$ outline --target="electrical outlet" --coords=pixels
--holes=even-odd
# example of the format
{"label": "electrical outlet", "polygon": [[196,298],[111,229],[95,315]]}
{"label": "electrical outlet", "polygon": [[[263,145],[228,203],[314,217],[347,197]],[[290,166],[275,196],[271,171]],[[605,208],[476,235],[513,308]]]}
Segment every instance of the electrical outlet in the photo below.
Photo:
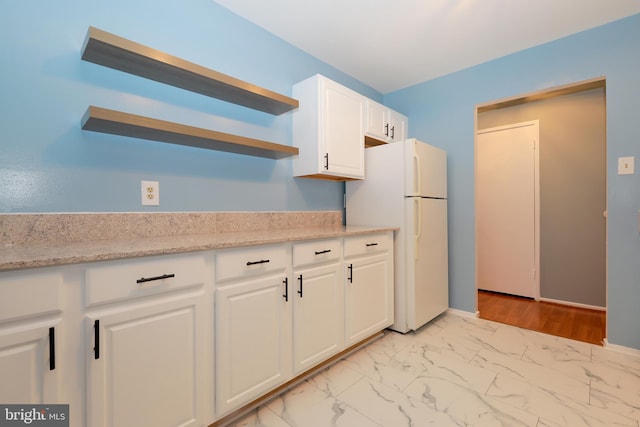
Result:
{"label": "electrical outlet", "polygon": [[159,181],[141,181],[141,202],[143,206],[159,206]]}
{"label": "electrical outlet", "polygon": [[619,157],[618,160],[618,175],[634,174],[634,157]]}

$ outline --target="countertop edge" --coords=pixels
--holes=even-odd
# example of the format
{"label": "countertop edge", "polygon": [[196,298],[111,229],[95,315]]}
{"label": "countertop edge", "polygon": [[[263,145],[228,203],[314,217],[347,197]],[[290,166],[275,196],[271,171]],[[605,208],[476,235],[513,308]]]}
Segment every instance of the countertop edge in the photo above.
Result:
{"label": "countertop edge", "polygon": [[0,272],[86,263],[151,256],[178,254],[242,247],[351,236],[392,231],[398,231],[397,227],[346,226],[341,228],[315,229],[304,228],[285,230],[268,230],[256,232],[236,232],[128,239],[100,240],[59,245],[54,244],[22,246],[18,245],[11,245],[0,248]]}

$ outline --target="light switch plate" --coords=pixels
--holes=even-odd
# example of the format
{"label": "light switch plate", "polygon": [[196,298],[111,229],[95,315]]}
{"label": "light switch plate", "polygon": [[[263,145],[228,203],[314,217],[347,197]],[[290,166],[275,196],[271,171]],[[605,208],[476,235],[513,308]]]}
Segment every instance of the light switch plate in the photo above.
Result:
{"label": "light switch plate", "polygon": [[634,157],[622,157],[618,158],[618,175],[621,175],[634,174]]}

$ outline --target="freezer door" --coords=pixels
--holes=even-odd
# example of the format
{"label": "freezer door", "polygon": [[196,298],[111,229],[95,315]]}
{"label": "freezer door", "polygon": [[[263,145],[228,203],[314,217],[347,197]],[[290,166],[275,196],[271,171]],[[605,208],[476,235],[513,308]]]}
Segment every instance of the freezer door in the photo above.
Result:
{"label": "freezer door", "polygon": [[411,230],[411,234],[407,233],[407,265],[409,272],[407,276],[408,287],[407,298],[408,323],[409,329],[415,330],[434,318],[448,309],[448,254],[447,219],[447,201],[442,199],[412,198],[406,198],[407,210],[411,210],[411,221],[406,225]]}
{"label": "freezer door", "polygon": [[405,146],[405,192],[407,196],[418,196],[440,198],[447,198],[447,155],[446,151],[441,149],[414,139],[409,139],[404,142]]}

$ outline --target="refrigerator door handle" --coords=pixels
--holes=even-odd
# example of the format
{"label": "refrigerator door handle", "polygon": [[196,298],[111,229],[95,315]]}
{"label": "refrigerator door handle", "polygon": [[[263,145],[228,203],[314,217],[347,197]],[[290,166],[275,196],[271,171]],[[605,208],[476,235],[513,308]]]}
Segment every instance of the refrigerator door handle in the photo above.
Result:
{"label": "refrigerator door handle", "polygon": [[422,180],[421,179],[421,159],[415,150],[413,155],[415,171],[414,176],[414,191],[413,195],[418,196],[422,196],[421,187]]}
{"label": "refrigerator door handle", "polygon": [[419,240],[421,236],[422,230],[422,221],[421,223],[422,218],[421,211],[421,198],[414,198],[414,228],[416,231],[414,235],[414,256],[416,260],[419,258]]}

